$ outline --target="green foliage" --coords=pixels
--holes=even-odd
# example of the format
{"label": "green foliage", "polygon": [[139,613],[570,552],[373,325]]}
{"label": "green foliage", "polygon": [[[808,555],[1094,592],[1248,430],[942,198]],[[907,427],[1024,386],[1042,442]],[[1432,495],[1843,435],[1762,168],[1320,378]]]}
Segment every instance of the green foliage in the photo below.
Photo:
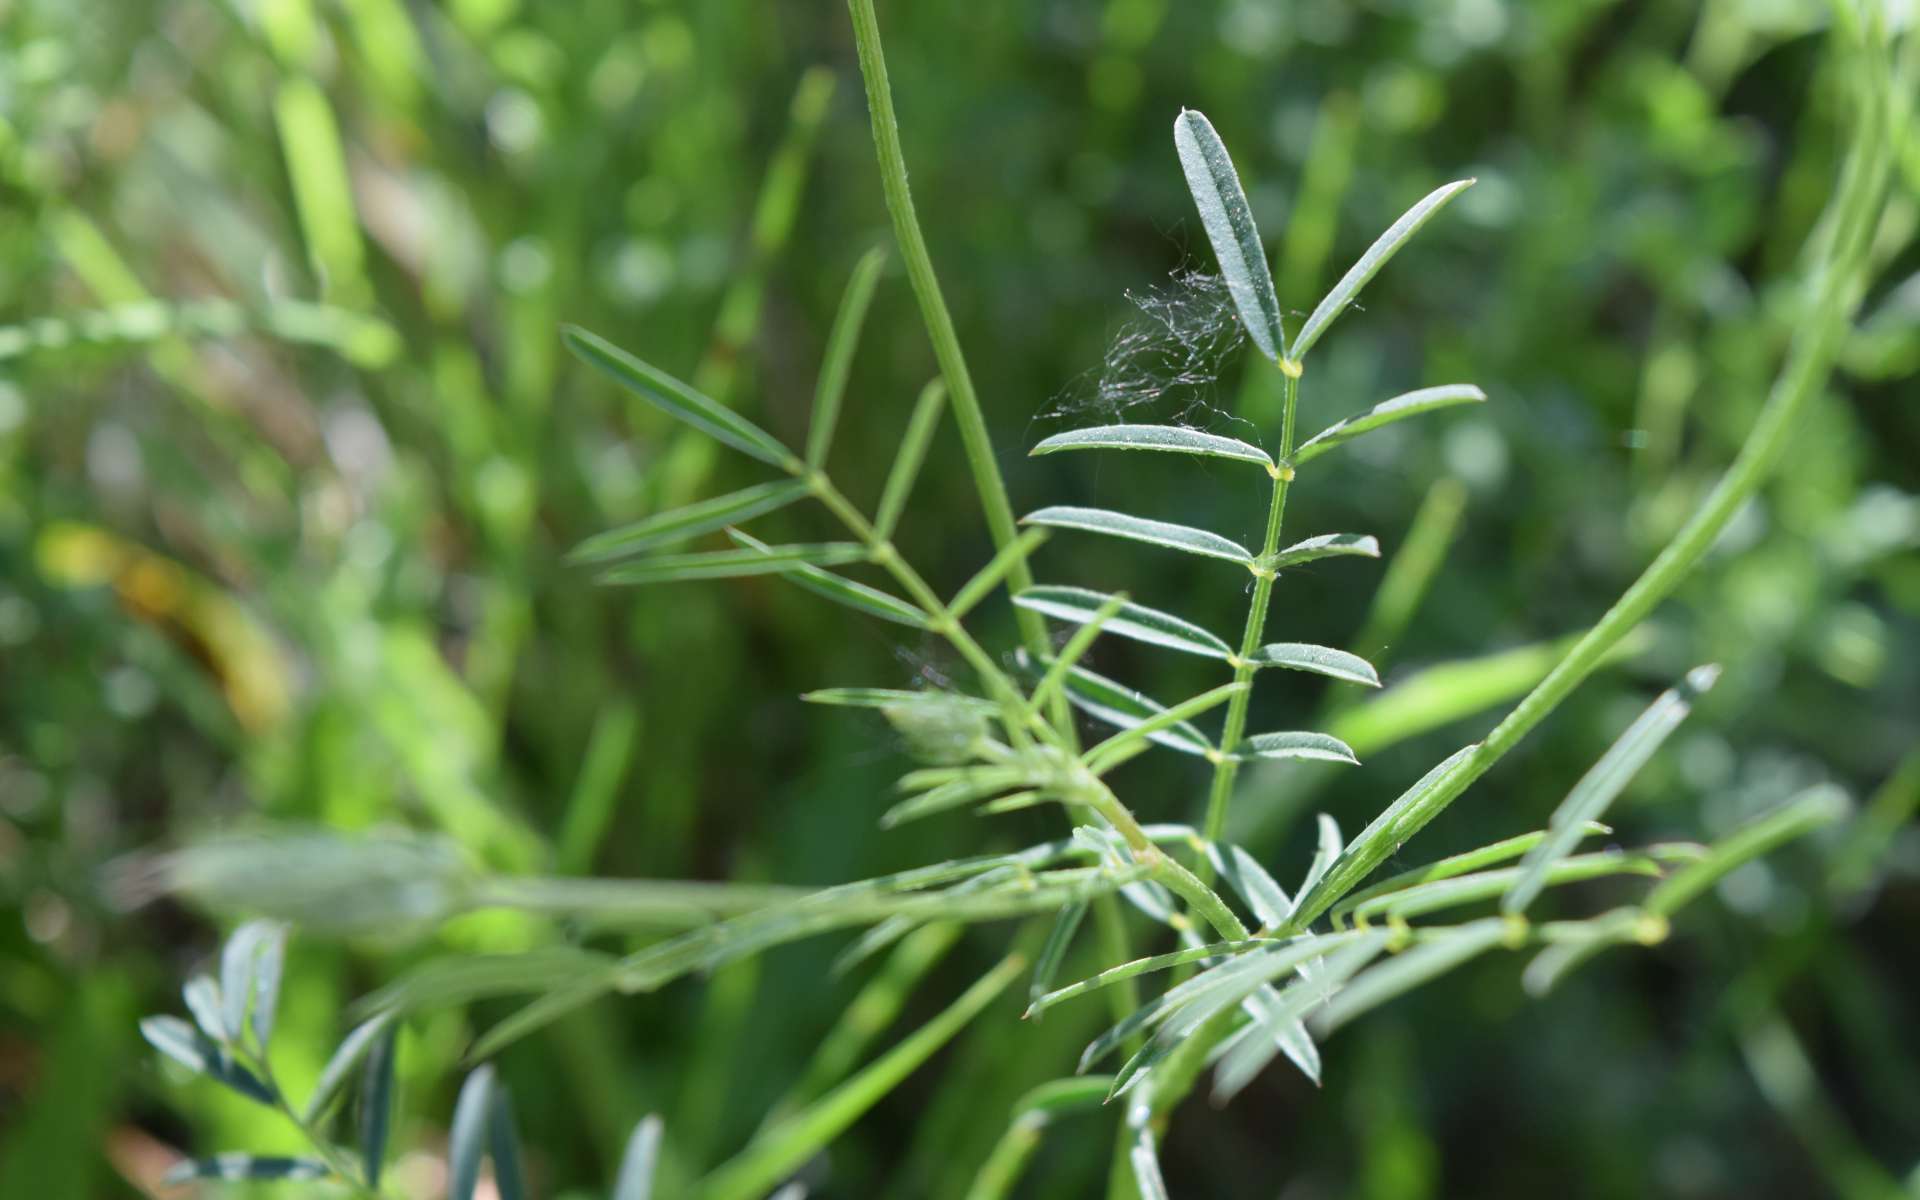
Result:
{"label": "green foliage", "polygon": [[[0,169],[16,220],[0,240],[11,300],[0,351],[0,677],[0,892],[19,913],[1,947],[0,1195],[95,1195],[193,1177],[232,1187],[413,1195],[417,1157],[446,1151],[454,1194],[549,1195],[1232,1195],[1305,1185],[1364,1195],[1518,1194],[1549,1173],[1578,1194],[1898,1195],[1915,1095],[1897,917],[1913,887],[1914,424],[1895,399],[1920,347],[1912,278],[1915,36],[1874,8],[1319,13],[1236,3],[1056,5],[1001,23],[951,5],[849,4],[853,34],[708,6],[271,4],[187,24],[79,0],[9,12]],[[238,922],[223,946],[159,896]],[[1445,1122],[1427,1100],[1465,1095],[1481,1120]],[[1114,1074],[1061,1078],[1091,1041]],[[1652,973],[1601,953],[1654,946]],[[867,111],[835,93],[859,69]]]}

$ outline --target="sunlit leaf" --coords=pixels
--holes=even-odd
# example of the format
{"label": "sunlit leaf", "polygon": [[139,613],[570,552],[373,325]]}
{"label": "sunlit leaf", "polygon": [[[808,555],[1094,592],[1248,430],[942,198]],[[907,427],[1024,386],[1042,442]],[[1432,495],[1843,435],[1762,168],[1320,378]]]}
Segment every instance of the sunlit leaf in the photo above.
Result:
{"label": "sunlit leaf", "polygon": [[1475,385],[1456,384],[1425,388],[1395,396],[1358,415],[1339,421],[1301,444],[1288,459],[1292,465],[1299,466],[1359,435],[1403,419],[1458,405],[1485,401],[1486,395]]}
{"label": "sunlit leaf", "polygon": [[663,1133],[663,1122],[657,1114],[650,1114],[638,1122],[629,1138],[615,1183],[612,1200],[652,1200],[655,1176]]}
{"label": "sunlit leaf", "polygon": [[463,1083],[454,1108],[449,1142],[447,1200],[474,1200],[487,1145],[495,1082],[494,1068],[488,1063],[473,1071]]}
{"label": "sunlit leaf", "polygon": [[1377,239],[1315,308],[1296,336],[1291,351],[1296,362],[1304,357],[1333,321],[1354,299],[1359,292],[1414,233],[1418,231],[1442,206],[1476,180],[1469,179],[1450,183],[1430,193],[1405,213]]}
{"label": "sunlit leaf", "polygon": [[1204,530],[1101,509],[1067,506],[1052,506],[1035,512],[1022,519],[1023,523],[1095,532],[1195,554],[1246,564],[1253,562],[1252,553],[1235,542]]}
{"label": "sunlit leaf", "polygon": [[1266,565],[1276,570],[1323,558],[1335,556],[1351,556],[1378,557],[1380,552],[1378,541],[1372,535],[1338,534],[1326,534],[1303,540],[1278,552]]}
{"label": "sunlit leaf", "polygon": [[1357,765],[1359,760],[1345,743],[1329,735],[1308,731],[1290,731],[1257,734],[1247,737],[1234,752],[1239,758],[1276,759],[1308,759]]}
{"label": "sunlit leaf", "polygon": [[152,1016],[141,1020],[140,1029],[143,1037],[158,1050],[195,1073],[206,1075],[248,1098],[271,1106],[276,1102],[272,1089],[251,1072],[236,1061],[231,1053],[185,1021],[169,1016]]}
{"label": "sunlit leaf", "polygon": [[[1166,707],[1142,694],[1086,669],[1076,667],[1065,675],[1062,690],[1074,707],[1106,723],[1125,728],[1141,723],[1167,711]],[[1150,734],[1150,740],[1168,747],[1204,757],[1213,749],[1211,741],[1192,724],[1176,724]]]}
{"label": "sunlit leaf", "polygon": [[1174,122],[1175,144],[1186,179],[1231,296],[1249,337],[1270,360],[1278,361],[1287,354],[1279,305],[1265,258],[1265,251],[1242,187],[1226,149],[1206,117],[1196,110],[1183,110]]}
{"label": "sunlit leaf", "polygon": [[[1223,659],[1231,657],[1232,651],[1226,642],[1198,625],[1164,612],[1125,601],[1104,623],[1103,631],[1135,640],[1204,656]],[[1013,598],[1015,604],[1063,621],[1084,624],[1114,597],[1084,588],[1061,586],[1040,586],[1027,589]]]}
{"label": "sunlit leaf", "polygon": [[1423,943],[1357,976],[1312,1017],[1309,1025],[1318,1036],[1326,1036],[1359,1015],[1454,968],[1500,944],[1511,933],[1507,922],[1501,918],[1488,918],[1458,928],[1433,941]]}
{"label": "sunlit leaf", "polygon": [[352,1030],[333,1053],[308,1099],[302,1118],[309,1124],[317,1123],[355,1070],[397,1019],[397,1014],[389,1011],[377,1014]]}
{"label": "sunlit leaf", "polygon": [[1034,446],[1029,455],[1038,456],[1062,451],[1095,449],[1150,450],[1244,461],[1273,466],[1272,459],[1263,449],[1240,440],[1179,426],[1121,424],[1071,430],[1045,438]]}
{"label": "sunlit leaf", "polygon": [[1276,667],[1310,672],[1346,681],[1376,687],[1381,686],[1378,674],[1371,664],[1354,654],[1322,646],[1300,643],[1274,643],[1261,647],[1247,660],[1257,668]]}

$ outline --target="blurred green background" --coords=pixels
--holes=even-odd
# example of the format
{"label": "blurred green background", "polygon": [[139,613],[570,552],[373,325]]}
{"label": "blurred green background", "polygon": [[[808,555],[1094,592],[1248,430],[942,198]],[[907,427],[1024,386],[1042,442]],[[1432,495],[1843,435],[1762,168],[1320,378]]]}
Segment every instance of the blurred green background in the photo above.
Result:
{"label": "blurred green background", "polygon": [[[218,946],[219,923],[165,902],[127,909],[145,853],[264,820],[435,831],[496,869],[824,884],[1055,834],[1045,813],[873,827],[906,756],[881,722],[797,702],[810,686],[903,685],[956,668],[942,650],[767,580],[614,591],[561,561],[568,546],[612,524],[759,480],[567,360],[556,327],[578,321],[728,400],[797,445],[828,324],[854,259],[889,238],[845,12],[833,3],[450,0],[6,0],[0,3],[0,1191],[2,1197],[141,1195],[174,1150],[292,1146],[289,1130],[157,1065],[135,1031]],[[1241,837],[1286,876],[1305,864],[1315,805],[1355,830],[1430,763],[1483,731],[1547,664],[1540,648],[1588,626],[1670,535],[1741,443],[1786,342],[1795,255],[1833,185],[1845,79],[1822,3],[893,0],[880,12],[919,210],[1019,507],[1106,502],[1209,528],[1254,530],[1265,488],[1187,464],[1025,459],[1026,444],[1077,421],[1136,296],[1210,260],[1176,164],[1169,127],[1182,105],[1206,110],[1245,176],[1285,305],[1302,312],[1405,205],[1451,177],[1480,181],[1399,258],[1332,334],[1302,389],[1307,432],[1408,387],[1470,379],[1492,402],[1378,434],[1297,493],[1294,528],[1376,532],[1391,558],[1418,517],[1445,552],[1417,608],[1363,630],[1377,565],[1321,564],[1280,589],[1270,631],[1374,654],[1390,687],[1379,702],[1305,676],[1262,688],[1256,718],[1289,729],[1336,711],[1366,768],[1258,775],[1237,804]],[[1656,690],[1705,660],[1728,674],[1611,817],[1626,842],[1717,833],[1819,778],[1848,787],[1869,816],[1736,874],[1657,950],[1606,957],[1537,1004],[1500,955],[1388,1009],[1329,1047],[1324,1088],[1275,1069],[1224,1113],[1189,1104],[1162,1151],[1177,1194],[1216,1196],[1878,1197],[1920,1193],[1920,833],[1920,388],[1920,142],[1910,132],[1864,318],[1785,469],[1639,641],[1431,829],[1403,866],[1533,827]],[[827,975],[843,937],[807,942],[655,996],[604,1002],[505,1055],[542,1196],[601,1194],[633,1120],[659,1110],[684,1173],[737,1150],[796,1077],[861,980]],[[952,1196],[965,1187],[1023,1089],[1068,1070],[1099,1011],[1020,1023],[1010,994],[836,1144],[808,1175],[818,1196]],[[408,943],[295,942],[279,1047],[289,1078],[310,1077],[344,1028],[346,1005],[434,950],[520,949],[556,936],[533,919],[492,914]],[[885,276],[855,368],[834,469],[870,503],[932,356],[898,266]],[[1245,602],[1218,574],[1062,536],[1037,570],[1230,627]],[[989,552],[956,437],[943,431],[899,542],[938,586],[956,587]],[[461,1049],[499,1009],[419,1020],[402,1053],[410,1186],[428,1196]],[[1239,360],[1140,411],[1246,436],[1275,413],[1274,380]],[[1025,1195],[1100,1195],[1112,1116],[1063,1121],[1037,1158]],[[1028,928],[973,929],[911,997],[887,1041],[926,1018]],[[1143,818],[1189,820],[1202,788],[1192,762],[1145,761],[1131,771]],[[1097,668],[1175,694],[1203,679],[1107,644]],[[828,532],[790,512],[769,523],[784,537]],[[996,602],[982,627],[1008,647],[1011,621]],[[1560,902],[1599,909],[1606,885]]]}

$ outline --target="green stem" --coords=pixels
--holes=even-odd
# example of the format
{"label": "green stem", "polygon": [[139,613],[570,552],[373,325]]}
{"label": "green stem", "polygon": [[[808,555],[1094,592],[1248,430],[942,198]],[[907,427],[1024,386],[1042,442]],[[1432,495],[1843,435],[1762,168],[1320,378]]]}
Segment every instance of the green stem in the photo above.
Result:
{"label": "green stem", "polygon": [[[1234,661],[1234,683],[1250,683],[1256,670],[1251,661],[1261,642],[1276,573],[1268,565],[1278,550],[1286,502],[1293,471],[1287,460],[1291,454],[1299,385],[1298,367],[1284,373],[1282,433],[1264,537],[1251,600],[1238,653]],[[1211,844],[1223,834],[1239,761],[1234,755],[1244,733],[1251,692],[1249,687],[1230,698],[1213,773],[1202,835]]]}
{"label": "green stem", "polygon": [[[886,202],[905,266],[942,374],[995,548],[1005,548],[1017,535],[1016,522],[976,392],[930,258],[911,196],[873,0],[849,0],[848,5],[870,111],[873,135]],[[1044,625],[1038,613],[1018,608],[1015,615],[1029,653],[1044,655],[1048,644]],[[1032,573],[1024,561],[1016,564],[1008,575],[1009,589],[1016,592],[1033,586]]]}

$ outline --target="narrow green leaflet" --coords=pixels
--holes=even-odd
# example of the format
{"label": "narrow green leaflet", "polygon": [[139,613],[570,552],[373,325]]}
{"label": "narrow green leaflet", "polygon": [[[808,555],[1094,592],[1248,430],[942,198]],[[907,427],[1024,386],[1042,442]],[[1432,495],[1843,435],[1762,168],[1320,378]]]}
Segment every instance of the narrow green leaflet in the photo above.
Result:
{"label": "narrow green leaflet", "polygon": [[[1164,612],[1124,601],[1117,611],[1104,622],[1103,631],[1147,643],[1212,658],[1225,659],[1232,657],[1232,650],[1224,640],[1191,622]],[[1027,589],[1014,597],[1014,604],[1060,620],[1083,625],[1115,597],[1088,589],[1064,586],[1040,586]]]}
{"label": "narrow green leaflet", "polygon": [[[779,572],[786,578],[807,591],[881,619],[915,628],[926,628],[927,616],[919,608],[886,592],[832,573],[805,562],[790,565]],[[771,554],[776,549],[736,529],[728,531],[730,538],[741,546],[763,554]]]}
{"label": "narrow green leaflet", "polygon": [[385,1011],[374,1016],[351,1031],[335,1051],[323,1069],[320,1079],[310,1094],[303,1116],[305,1123],[314,1124],[323,1116],[333,1099],[340,1093],[349,1077],[398,1017],[394,1011]]}
{"label": "narrow green leaflet", "polygon": [[1500,944],[1509,934],[1508,922],[1497,917],[1466,924],[1439,940],[1423,943],[1357,976],[1314,1015],[1309,1024],[1317,1036],[1325,1037],[1359,1015],[1466,962]]}
{"label": "narrow green leaflet", "polygon": [[1099,775],[1116,765],[1130,748],[1159,732],[1186,723],[1193,717],[1225,702],[1235,695],[1247,691],[1251,684],[1238,682],[1222,685],[1171,707],[1119,732],[1086,752],[1082,757],[1089,769]]}
{"label": "narrow green leaflet", "polygon": [[865,560],[867,551],[857,543],[781,544],[763,549],[746,549],[662,555],[611,568],[598,577],[605,584],[644,584],[785,573],[802,564],[819,567],[842,565]]}
{"label": "narrow green leaflet", "polygon": [[[1166,712],[1166,707],[1142,694],[1086,669],[1076,667],[1067,673],[1063,682],[1063,690],[1072,705],[1091,716],[1121,728],[1128,728]],[[1160,729],[1149,735],[1150,740],[1173,749],[1204,757],[1212,751],[1212,744],[1198,728],[1186,723],[1178,723],[1169,728]]]}
{"label": "narrow green leaflet", "polygon": [[367,1183],[377,1192],[383,1169],[391,1124],[395,1075],[397,1027],[389,1025],[372,1041],[361,1078],[359,1121],[360,1146]]}
{"label": "narrow green leaflet", "polygon": [[957,693],[878,688],[828,688],[803,694],[801,700],[811,703],[833,706],[881,708],[915,704],[956,704],[985,716],[999,712],[998,706],[987,700]]}
{"label": "narrow green leaflet", "polygon": [[235,1182],[252,1181],[307,1181],[325,1178],[331,1173],[325,1163],[315,1159],[260,1156],[237,1152],[232,1152],[201,1159],[184,1161],[169,1169],[163,1178],[164,1183],[171,1186],[201,1179]]}
{"label": "narrow green leaflet", "polygon": [[818,467],[825,462],[834,434],[853,357],[885,257],[884,249],[875,247],[863,255],[854,268],[829,335],[817,384],[807,443],[806,461],[809,466]]}
{"label": "narrow green leaflet", "polygon": [[1374,667],[1363,658],[1347,652],[1318,645],[1299,643],[1273,643],[1260,648],[1248,660],[1255,668],[1277,667],[1310,672],[1349,682],[1375,687],[1382,685]]}
{"label": "narrow green leaflet", "polygon": [[[199,1028],[206,1037],[218,1043],[226,1043],[233,1040],[226,1023],[221,987],[209,976],[199,975],[189,979],[182,989],[183,1002]],[[232,1028],[239,1029],[240,1025],[236,1023]]]}
{"label": "narrow green leaflet", "polygon": [[1717,665],[1706,665],[1691,670],[1680,685],[1663,693],[1614,743],[1572,789],[1550,817],[1547,837],[1525,855],[1517,877],[1502,902],[1502,911],[1522,914],[1543,888],[1554,865],[1568,855],[1583,835],[1587,824],[1596,821],[1689,713],[1695,698],[1711,689],[1721,672]]}
{"label": "narrow green leaflet", "polygon": [[1216,872],[1248,906],[1264,929],[1275,929],[1284,923],[1294,904],[1285,891],[1253,856],[1238,846],[1211,842],[1207,848],[1208,857]]}
{"label": "narrow green leaflet", "polygon": [[478,1068],[467,1077],[457,1098],[452,1121],[448,1154],[448,1200],[473,1200],[479,1180],[481,1162],[486,1151],[494,1089],[494,1068],[489,1064]]}
{"label": "narrow green leaflet", "polygon": [[1329,735],[1308,731],[1290,731],[1255,734],[1245,739],[1234,755],[1242,759],[1310,759],[1358,765],[1359,760],[1345,743]]}
{"label": "narrow green leaflet", "polygon": [[1468,179],[1448,184],[1430,193],[1405,213],[1377,239],[1312,312],[1296,337],[1291,352],[1296,361],[1302,359],[1334,320],[1406,241],[1450,200],[1476,180]]}
{"label": "narrow green leaflet", "polygon": [[795,457],[771,435],[701,392],[629,354],[596,335],[574,326],[565,326],[561,335],[569,350],[631,392],[673,416],[729,446],[784,470],[798,467]]}
{"label": "narrow green leaflet", "polygon": [[1025,561],[1050,535],[1046,529],[1035,528],[1024,531],[1005,546],[958,591],[948,606],[949,614],[958,621],[989,595],[1014,568]]}
{"label": "narrow green leaflet", "polygon": [[282,921],[254,920],[241,925],[223,946],[220,991],[224,1007],[224,1023],[232,1038],[238,1041],[244,1029],[251,1027],[257,1045],[264,1049],[270,1040],[283,970],[287,927]]}
{"label": "narrow green leaflet", "polygon": [[525,1200],[527,1193],[520,1143],[510,1096],[504,1088],[496,1088],[488,1124],[489,1152],[494,1165],[494,1181],[499,1200]]}
{"label": "narrow green leaflet", "polygon": [[[1357,924],[1383,917],[1413,918],[1451,907],[1493,899],[1508,891],[1524,874],[1524,869],[1516,867],[1479,872],[1417,885],[1371,898],[1352,907],[1351,917]],[[1704,847],[1680,842],[1634,852],[1614,850],[1570,856],[1554,861],[1539,879],[1540,888],[1618,875],[1662,876],[1666,863],[1698,861],[1705,853]]]}
{"label": "narrow green leaflet", "polygon": [[883,539],[890,538],[897,525],[934,435],[946,400],[946,387],[943,379],[937,377],[922,388],[901,441],[894,454],[894,462],[884,485],[875,520],[876,535]]}
{"label": "narrow green leaflet", "polygon": [[[1421,884],[1452,878],[1518,858],[1545,839],[1546,831],[1541,830],[1518,835],[1400,873],[1370,887],[1351,893],[1332,909],[1335,920],[1368,900]],[[1611,834],[1611,827],[1592,822],[1583,828],[1582,837]]]}
{"label": "narrow green leaflet", "polygon": [[1263,449],[1240,440],[1177,426],[1120,424],[1073,430],[1050,436],[1034,446],[1029,455],[1038,456],[1063,451],[1093,449],[1152,450],[1251,462],[1271,467],[1274,461]]}
{"label": "narrow green leaflet", "polygon": [[1711,847],[1704,858],[1663,881],[1647,897],[1642,907],[1654,916],[1667,917],[1736,868],[1790,840],[1843,818],[1853,806],[1845,793],[1836,786],[1825,784],[1804,791],[1788,802],[1742,826]]}
{"label": "narrow green leaflet", "polygon": [[1226,149],[1207,118],[1198,111],[1182,109],[1174,124],[1176,148],[1203,226],[1214,249],[1227,287],[1249,337],[1268,358],[1277,362],[1287,355],[1280,310],[1266,262],[1264,249],[1243,190]]}
{"label": "narrow green leaflet", "polygon": [[1169,1192],[1159,1163],[1151,1129],[1143,1126],[1138,1131],[1133,1144],[1129,1151],[1129,1161],[1135,1176],[1140,1200],[1169,1200]]}
{"label": "narrow green leaflet", "polygon": [[274,1093],[267,1085],[236,1061],[231,1053],[185,1021],[169,1016],[151,1016],[140,1021],[142,1036],[156,1049],[197,1074],[203,1074],[256,1101],[270,1106],[275,1103]]}
{"label": "narrow green leaflet", "polygon": [[1310,561],[1333,556],[1360,556],[1377,558],[1381,552],[1377,541],[1372,535],[1340,534],[1326,534],[1306,539],[1277,552],[1266,565],[1272,569],[1277,570]]}
{"label": "narrow green leaflet", "polygon": [[1042,1009],[1040,1002],[1050,991],[1058,970],[1087,911],[1088,905],[1083,902],[1070,905],[1060,911],[1036,960],[1029,986],[1030,1006],[1025,1016],[1037,1016]]}
{"label": "narrow green leaflet", "polygon": [[1456,384],[1425,388],[1395,396],[1358,415],[1339,421],[1301,444],[1288,460],[1292,465],[1299,466],[1360,435],[1406,418],[1462,404],[1482,402],[1486,399],[1484,392],[1474,385]]}
{"label": "narrow green leaflet", "polygon": [[1304,928],[1393,854],[1437,813],[1452,796],[1448,789],[1456,772],[1462,770],[1478,747],[1477,743],[1462,748],[1433,768],[1375,818],[1348,846],[1316,886],[1300,898],[1288,924],[1291,929]]}
{"label": "narrow green leaflet", "polygon": [[989,769],[971,773],[967,777],[939,786],[903,801],[888,810],[880,819],[881,828],[890,829],[906,822],[987,799],[1006,791],[1024,777],[1018,770]]}
{"label": "narrow green leaflet", "polygon": [[663,1133],[663,1122],[657,1114],[651,1114],[639,1121],[629,1138],[616,1179],[612,1200],[653,1200],[654,1181]]}
{"label": "narrow green leaflet", "polygon": [[1067,986],[1034,997],[1025,1016],[1032,1018],[1061,1003],[1117,983],[1169,968],[1213,959],[1258,948],[1268,943],[1258,939],[1204,944],[1174,952],[1133,960],[1111,968]]}
{"label": "narrow green leaflet", "polygon": [[1245,547],[1207,531],[1106,510],[1069,506],[1051,506],[1027,515],[1022,523],[1094,532],[1244,564],[1251,564],[1254,556]]}
{"label": "narrow green leaflet", "polygon": [[802,480],[782,480],[756,485],[725,495],[662,513],[596,535],[580,543],[567,557],[572,563],[597,563],[616,559],[645,550],[682,541],[777,510],[809,494],[809,486]]}

